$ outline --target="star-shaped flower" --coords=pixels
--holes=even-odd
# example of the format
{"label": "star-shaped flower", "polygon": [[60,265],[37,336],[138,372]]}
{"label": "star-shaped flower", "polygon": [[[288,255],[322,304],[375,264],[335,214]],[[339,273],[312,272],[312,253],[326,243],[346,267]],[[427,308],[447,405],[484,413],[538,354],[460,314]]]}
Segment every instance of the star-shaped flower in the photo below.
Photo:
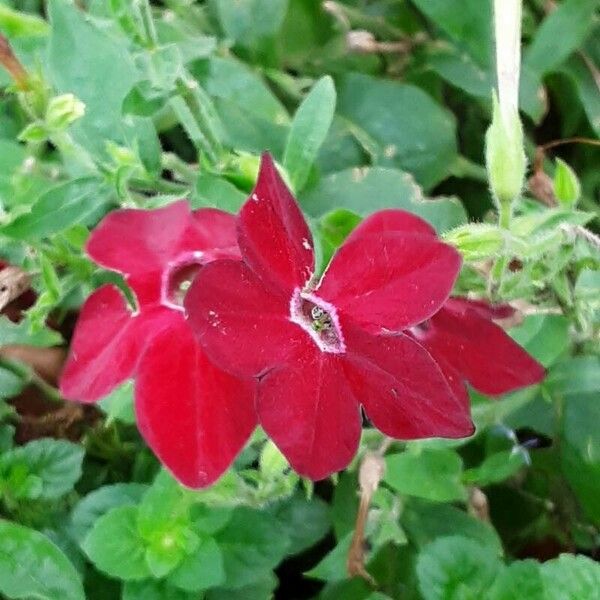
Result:
{"label": "star-shaped flower", "polygon": [[82,308],[71,347],[70,355],[62,375],[60,389],[65,398],[94,403],[128,378],[135,377],[135,407],[138,426],[143,437],[164,464],[183,483],[191,487],[202,487],[215,481],[231,463],[255,427],[254,384],[225,372],[213,365],[196,341],[185,319],[182,299],[191,276],[217,258],[239,260],[234,217],[218,210],[202,209],[192,213],[186,201],[178,201],[165,208],[150,210],[124,209],[110,213],[93,232],[87,244],[87,252],[98,264],[123,274],[137,299],[137,310],[131,310],[118,288],[107,284],[91,294]]}
{"label": "star-shaped flower", "polygon": [[260,423],[298,473],[317,480],[345,467],[357,451],[361,429],[361,404],[374,425],[389,436],[404,439],[469,436],[473,430],[468,403],[455,390],[428,351],[410,333],[410,329],[431,318],[448,298],[462,263],[456,250],[436,239],[426,223],[404,212],[414,231],[383,231],[351,237],[337,252],[320,280],[314,279],[314,257],[312,237],[303,216],[268,155],[264,155],[255,189],[239,214],[238,241],[243,261],[216,260],[200,271],[185,299],[189,320],[207,354],[222,368],[242,376],[258,378],[257,411]]}

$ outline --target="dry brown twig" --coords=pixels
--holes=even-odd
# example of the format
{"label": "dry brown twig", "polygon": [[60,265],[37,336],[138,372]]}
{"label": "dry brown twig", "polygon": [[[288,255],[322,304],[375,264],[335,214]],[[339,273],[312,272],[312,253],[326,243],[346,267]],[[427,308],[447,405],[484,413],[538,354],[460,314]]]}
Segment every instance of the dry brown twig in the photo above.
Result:
{"label": "dry brown twig", "polygon": [[31,287],[31,278],[26,272],[19,268],[14,266],[8,266],[0,271],[0,311],[4,309],[8,304],[20,296]]}
{"label": "dry brown twig", "polygon": [[385,472],[385,464],[383,456],[393,441],[390,437],[386,437],[376,452],[367,452],[361,462],[359,470],[360,499],[355,528],[347,558],[347,570],[350,577],[360,576],[373,585],[377,584],[365,567],[365,531],[370,505],[373,497]]}

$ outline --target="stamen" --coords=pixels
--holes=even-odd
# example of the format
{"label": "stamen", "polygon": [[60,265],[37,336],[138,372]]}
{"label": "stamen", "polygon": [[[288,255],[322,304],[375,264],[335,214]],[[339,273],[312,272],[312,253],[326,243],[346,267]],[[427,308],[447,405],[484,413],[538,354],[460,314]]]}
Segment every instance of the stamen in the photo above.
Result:
{"label": "stamen", "polygon": [[190,286],[193,279],[204,263],[204,256],[202,252],[197,251],[183,254],[173,261],[169,263],[162,275],[161,298],[161,303],[165,306],[178,311],[184,312],[183,301],[186,293]]}
{"label": "stamen", "polygon": [[323,352],[340,353],[345,352],[345,345],[337,314],[336,308],[332,305],[310,293],[303,292],[298,287],[294,292],[290,304],[290,320],[304,329]]}

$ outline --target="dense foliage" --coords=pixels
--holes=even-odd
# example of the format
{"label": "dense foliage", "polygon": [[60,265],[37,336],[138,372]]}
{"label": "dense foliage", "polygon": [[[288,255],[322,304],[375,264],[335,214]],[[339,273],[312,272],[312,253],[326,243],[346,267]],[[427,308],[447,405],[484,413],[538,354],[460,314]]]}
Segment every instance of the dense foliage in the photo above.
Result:
{"label": "dense foliage", "polygon": [[[525,1],[520,105],[529,164],[528,183],[507,221],[499,222],[484,167],[485,133],[493,114],[492,89],[495,84],[491,0],[356,0],[317,2],[310,0],[47,0],[1,0],[0,7],[0,355],[0,598],[157,600],[303,598],[363,600],[404,599],[590,599],[598,596],[600,569],[595,561],[600,537],[600,243],[599,237],[600,25],[596,0]],[[96,265],[83,248],[101,219],[119,208],[159,208],[187,198],[192,208],[214,207],[236,214],[255,184],[261,152],[274,155],[309,220],[320,270],[361,220],[381,209],[401,208],[427,220],[441,238],[461,252],[464,264],[454,293],[514,306],[500,323],[548,371],[543,383],[494,399],[470,390],[475,433],[466,439],[393,442],[371,427],[364,427],[358,455],[347,470],[314,484],[298,476],[262,430],[257,430],[231,468],[215,485],[196,492],[180,485],[161,465],[144,442],[133,409],[133,386],[127,381],[93,407],[64,401],[57,384],[81,305],[92,291],[111,283],[133,298],[124,277]],[[365,551],[352,532],[367,510]],[[470,349],[494,362],[493,345]],[[370,470],[371,458],[383,456],[385,470]]]}

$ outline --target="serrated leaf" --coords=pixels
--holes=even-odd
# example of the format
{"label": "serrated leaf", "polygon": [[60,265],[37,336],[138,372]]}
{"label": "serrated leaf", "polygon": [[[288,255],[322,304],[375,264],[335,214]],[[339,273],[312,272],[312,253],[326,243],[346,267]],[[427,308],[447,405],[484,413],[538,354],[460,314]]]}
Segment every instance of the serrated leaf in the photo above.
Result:
{"label": "serrated leaf", "polygon": [[0,593],[15,599],[37,598],[43,600],[85,600],[83,587],[77,572],[65,555],[47,538],[38,532],[8,521],[0,520]]}
{"label": "serrated leaf", "polygon": [[416,568],[419,588],[425,600],[468,600],[483,597],[493,582],[500,565],[497,557],[491,549],[467,538],[459,536],[454,536],[438,539],[425,547],[419,555]]}
{"label": "serrated leaf", "polygon": [[312,166],[326,137],[332,122],[335,109],[336,95],[333,80],[328,75],[318,81],[300,105],[295,114],[288,137],[284,154],[283,165],[290,177],[292,189],[297,193],[304,188]]}
{"label": "serrated leaf", "polygon": [[81,476],[84,451],[82,447],[67,441],[48,439],[38,439],[30,442],[24,446],[17,447],[0,457],[0,470],[6,472],[16,469],[25,469],[28,476],[37,478],[40,483],[32,494],[31,498],[56,499],[71,491]]}
{"label": "serrated leaf", "polygon": [[111,576],[127,581],[136,581],[151,577],[151,572],[145,560],[146,546],[144,541],[137,529],[137,508],[133,506],[121,506],[111,510],[98,519],[82,544],[82,548],[96,567]]}
{"label": "serrated leaf", "polygon": [[148,486],[136,483],[121,483],[101,487],[95,490],[80,500],[73,510],[71,517],[70,532],[80,544],[99,518],[114,508],[129,505],[133,506],[137,505]]}
{"label": "serrated leaf", "polygon": [[211,538],[203,539],[196,550],[185,558],[170,575],[168,580],[171,585],[180,589],[191,592],[197,592],[224,584],[226,580],[222,552],[215,540]]}
{"label": "serrated leaf", "polygon": [[600,564],[588,557],[581,555],[575,556],[567,554],[561,554],[558,558],[544,563],[540,567],[545,588],[547,600],[577,600],[597,598],[600,587]]}

